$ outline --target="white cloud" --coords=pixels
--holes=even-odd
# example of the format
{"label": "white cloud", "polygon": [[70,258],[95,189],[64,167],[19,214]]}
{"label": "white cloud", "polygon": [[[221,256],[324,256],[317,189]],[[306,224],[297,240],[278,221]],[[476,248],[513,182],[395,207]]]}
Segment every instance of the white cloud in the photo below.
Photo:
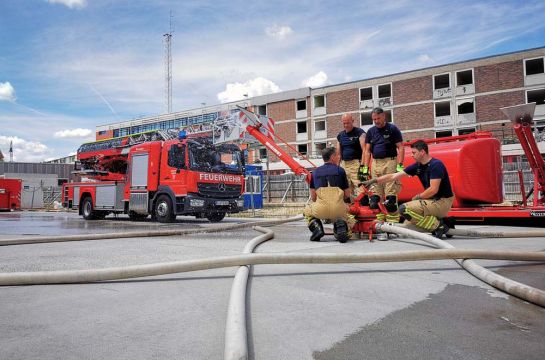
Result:
{"label": "white cloud", "polygon": [[19,162],[38,162],[43,160],[50,153],[50,149],[45,145],[37,141],[30,141],[14,136],[6,136],[0,135],[0,149],[3,149],[5,160],[9,158],[9,151],[10,143],[13,142],[13,160]]}
{"label": "white cloud", "polygon": [[4,83],[0,83],[0,101],[7,101],[14,102],[16,99],[15,95],[15,91],[13,87],[10,83],[11,82],[6,82]]}
{"label": "white cloud", "polygon": [[421,62],[425,63],[428,62],[432,61],[431,57],[427,54],[420,54],[422,55],[418,56],[418,61]]}
{"label": "white cloud", "polygon": [[226,90],[217,94],[217,98],[223,103],[244,99],[245,95],[252,97],[273,93],[280,92],[281,90],[275,83],[262,77],[258,77],[243,83],[230,83],[226,85]]}
{"label": "white cloud", "polygon": [[81,138],[89,136],[92,132],[93,131],[89,129],[78,128],[74,129],[68,129],[55,132],[54,135],[55,138]]}
{"label": "white cloud", "polygon": [[87,6],[87,0],[45,0],[48,2],[52,4],[61,4],[66,6],[70,8],[83,8]]}
{"label": "white cloud", "polygon": [[308,87],[315,88],[323,86],[327,84],[328,77],[326,73],[323,71],[319,71],[318,73],[304,80],[303,80],[302,84],[304,87]]}
{"label": "white cloud", "polygon": [[266,28],[265,29],[265,33],[270,37],[274,38],[278,40],[283,40],[288,36],[292,34],[293,32],[292,28],[288,26],[279,26],[275,24],[271,26]]}

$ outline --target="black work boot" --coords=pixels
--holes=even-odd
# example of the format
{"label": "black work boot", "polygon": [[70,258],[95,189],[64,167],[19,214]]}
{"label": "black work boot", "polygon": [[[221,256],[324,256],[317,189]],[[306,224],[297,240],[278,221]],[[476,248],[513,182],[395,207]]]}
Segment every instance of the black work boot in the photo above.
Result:
{"label": "black work boot", "polygon": [[[453,217],[446,217],[444,218],[443,219],[444,223],[448,226],[449,229],[455,229],[455,220],[457,220]],[[446,235],[447,238],[451,238],[455,235],[447,234]]]}
{"label": "black work boot", "polygon": [[346,243],[350,237],[349,228],[348,230],[348,225],[345,220],[339,219],[334,222],[334,235],[337,240],[341,243]]}
{"label": "black work boot", "polygon": [[309,229],[312,233],[310,239],[310,241],[320,241],[320,240],[325,234],[323,228],[322,222],[318,219],[314,218],[309,223],[308,227]]}
{"label": "black work boot", "polygon": [[440,223],[438,227],[432,232],[433,236],[439,239],[441,239],[443,235],[446,235],[450,229],[448,225],[442,220],[444,219],[439,219]]}

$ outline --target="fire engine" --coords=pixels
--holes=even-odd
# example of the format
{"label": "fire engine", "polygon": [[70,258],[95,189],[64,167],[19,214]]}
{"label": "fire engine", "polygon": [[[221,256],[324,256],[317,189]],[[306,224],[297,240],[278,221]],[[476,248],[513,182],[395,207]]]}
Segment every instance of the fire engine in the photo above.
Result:
{"label": "fire engine", "polygon": [[244,159],[240,148],[234,144],[214,144],[212,139],[204,137],[189,138],[184,131],[177,132],[160,130],[123,137],[83,144],[78,150],[77,157],[80,167],[76,172],[79,176],[85,177],[87,181],[68,183],[63,186],[63,205],[70,209],[78,209],[85,220],[100,219],[111,213],[119,214],[124,213],[134,220],[142,219],[150,215],[159,222],[171,222],[179,215],[189,215],[215,222],[221,221],[227,213],[236,213],[243,210],[244,202],[242,196],[244,189]]}

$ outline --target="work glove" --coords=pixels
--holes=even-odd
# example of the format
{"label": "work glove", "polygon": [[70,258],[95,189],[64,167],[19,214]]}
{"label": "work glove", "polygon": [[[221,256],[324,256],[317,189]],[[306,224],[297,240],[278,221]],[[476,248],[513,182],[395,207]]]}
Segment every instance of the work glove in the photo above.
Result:
{"label": "work glove", "polygon": [[369,180],[370,176],[369,175],[368,166],[360,165],[358,172],[358,180],[362,181],[363,182]]}
{"label": "work glove", "polygon": [[399,163],[398,165],[397,163],[396,172],[400,172],[404,170],[404,167],[402,163]]}
{"label": "work glove", "polygon": [[369,180],[364,181],[359,185],[361,186],[365,186],[363,187],[368,188],[372,185],[376,183],[377,183],[377,179],[371,179]]}

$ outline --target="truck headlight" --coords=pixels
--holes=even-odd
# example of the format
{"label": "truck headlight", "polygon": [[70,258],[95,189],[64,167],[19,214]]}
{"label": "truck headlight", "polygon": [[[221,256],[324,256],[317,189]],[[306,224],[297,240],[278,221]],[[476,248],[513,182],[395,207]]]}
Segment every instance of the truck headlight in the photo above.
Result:
{"label": "truck headlight", "polygon": [[190,206],[193,207],[203,207],[205,203],[205,200],[201,199],[190,199]]}
{"label": "truck headlight", "polygon": [[237,207],[241,207],[240,208],[244,207],[244,199],[238,199],[236,200],[237,206]]}

